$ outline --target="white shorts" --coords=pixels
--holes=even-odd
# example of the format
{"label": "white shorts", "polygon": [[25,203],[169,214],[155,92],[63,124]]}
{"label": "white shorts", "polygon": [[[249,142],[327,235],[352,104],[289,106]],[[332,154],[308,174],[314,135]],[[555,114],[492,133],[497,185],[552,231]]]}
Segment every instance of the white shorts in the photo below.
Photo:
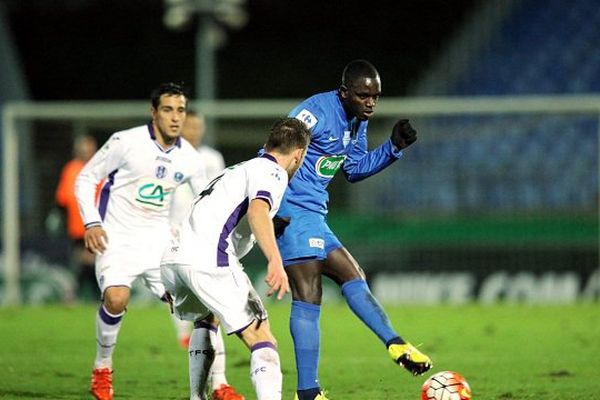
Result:
{"label": "white shorts", "polygon": [[103,295],[107,287],[124,286],[131,288],[133,281],[140,278],[151,291],[160,298],[166,293],[160,275],[160,262],[164,248],[162,240],[134,241],[109,237],[109,243],[104,253],[96,257],[95,268],[97,282]]}
{"label": "white shorts", "polygon": [[181,319],[192,321],[204,318],[211,313],[218,317],[226,332],[230,334],[242,331],[255,320],[267,320],[267,313],[265,307],[253,287],[247,275],[240,266],[202,268],[195,266],[169,263],[162,265],[161,272],[162,280],[167,290],[173,297],[173,307],[175,315]]}

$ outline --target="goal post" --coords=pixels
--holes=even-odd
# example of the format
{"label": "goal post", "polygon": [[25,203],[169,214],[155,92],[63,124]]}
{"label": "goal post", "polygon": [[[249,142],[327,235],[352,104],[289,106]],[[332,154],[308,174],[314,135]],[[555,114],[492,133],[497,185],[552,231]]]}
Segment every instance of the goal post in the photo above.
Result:
{"label": "goal post", "polygon": [[[100,121],[119,120],[148,120],[150,104],[146,101],[88,101],[34,102],[20,101],[5,103],[2,109],[2,156],[3,173],[2,245],[4,257],[4,288],[3,305],[15,305],[21,302],[20,278],[21,265],[20,242],[22,233],[20,217],[19,148],[20,123],[35,121],[83,121],[88,124]],[[394,120],[401,117],[416,118],[443,118],[447,116],[465,117],[480,116],[512,116],[535,115],[543,119],[558,115],[567,117],[584,115],[595,120],[597,127],[596,137],[600,137],[600,95],[558,95],[554,96],[488,96],[466,97],[390,98],[381,98],[373,123],[392,125]],[[228,141],[232,147],[235,143],[260,144],[261,138],[243,132],[233,132],[242,124],[250,124],[258,120],[271,120],[283,116],[297,104],[297,100],[276,100],[255,99],[251,100],[222,100],[210,102],[193,102],[193,107],[201,112],[210,120],[218,122],[226,121],[232,125],[230,136],[217,138],[216,142]],[[370,133],[370,144],[376,144],[386,137],[388,130],[378,129],[378,133]],[[568,138],[561,138],[565,143],[557,142],[577,152],[577,143],[568,143]],[[419,129],[419,142],[428,140],[426,131]],[[124,129],[130,126],[124,125],[118,129]],[[600,152],[597,147],[596,158]]]}

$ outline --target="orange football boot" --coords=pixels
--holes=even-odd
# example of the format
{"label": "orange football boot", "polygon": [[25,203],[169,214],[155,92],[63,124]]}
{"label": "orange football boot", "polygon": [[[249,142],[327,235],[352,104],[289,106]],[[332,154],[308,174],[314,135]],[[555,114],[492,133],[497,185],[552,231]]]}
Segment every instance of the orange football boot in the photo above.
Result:
{"label": "orange football boot", "polygon": [[99,368],[93,370],[92,377],[91,386],[90,390],[94,397],[98,400],[113,400],[112,370],[108,368]]}
{"label": "orange football boot", "polygon": [[212,395],[212,400],[245,400],[245,397],[237,393],[233,387],[229,385],[225,384],[221,384],[217,389],[215,389]]}

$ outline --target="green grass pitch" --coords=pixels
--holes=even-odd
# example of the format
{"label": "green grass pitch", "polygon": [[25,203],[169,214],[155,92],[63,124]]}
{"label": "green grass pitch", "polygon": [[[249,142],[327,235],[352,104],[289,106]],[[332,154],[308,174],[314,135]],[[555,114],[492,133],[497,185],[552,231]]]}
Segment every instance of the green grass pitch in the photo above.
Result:
{"label": "green grass pitch", "polygon": [[[415,344],[423,343],[422,348],[434,360],[434,369],[423,377],[413,377],[393,364],[380,342],[341,304],[323,306],[321,318],[323,341],[320,370],[321,383],[333,400],[419,400],[421,383],[433,372],[455,370],[464,375],[471,385],[475,400],[543,399],[570,400],[600,398],[600,305],[595,303],[566,306],[535,306],[515,305],[477,306],[386,307],[395,326],[402,335]],[[94,322],[96,306],[52,306],[0,309],[0,399],[88,399],[89,378],[95,349]],[[132,304],[124,321],[114,359],[115,399],[188,399],[187,354],[177,346],[173,327],[164,305],[147,306]],[[295,373],[291,340],[287,330],[289,308],[286,300],[279,304],[268,302],[273,330],[279,341],[284,377],[284,399],[292,400],[295,383]],[[228,380],[250,399],[255,397],[249,378],[248,352],[236,337],[226,337]]]}

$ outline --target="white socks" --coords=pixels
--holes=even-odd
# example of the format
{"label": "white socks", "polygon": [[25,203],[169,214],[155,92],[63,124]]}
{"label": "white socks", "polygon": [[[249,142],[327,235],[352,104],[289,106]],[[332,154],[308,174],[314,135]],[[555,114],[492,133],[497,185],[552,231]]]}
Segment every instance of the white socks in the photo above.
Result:
{"label": "white socks", "polygon": [[250,373],[252,382],[255,388],[258,400],[280,400],[282,397],[282,375],[279,356],[277,351],[275,345],[269,342],[261,342],[254,345],[251,350],[251,368]]}
{"label": "white socks", "polygon": [[210,371],[210,375],[211,387],[213,391],[218,388],[222,384],[227,384],[227,381],[225,373],[226,369],[226,360],[224,342],[222,334],[221,328],[219,327],[217,332],[210,330],[211,341],[214,347],[215,351],[215,356],[212,367]]}
{"label": "white socks", "polygon": [[94,368],[108,368],[112,369],[112,354],[117,341],[117,338],[125,311],[117,315],[109,313],[102,304],[96,316],[96,337],[97,347],[96,358],[94,364]]}
{"label": "white socks", "polygon": [[196,322],[191,334],[188,352],[189,358],[190,399],[204,399],[207,380],[211,366],[215,356],[215,350],[211,341],[212,332],[216,333],[216,329],[209,324],[202,322]]}
{"label": "white socks", "polygon": [[[189,359],[190,400],[204,400],[209,372],[212,379],[212,390],[219,387],[222,383],[226,383],[225,376],[225,356],[222,337],[219,331],[211,325],[203,321],[197,321],[192,332],[188,351]],[[275,345],[269,342],[261,342],[254,345],[251,350],[250,376],[257,395],[257,400],[282,400],[282,375],[279,356]],[[222,354],[215,356],[217,352]],[[219,351],[215,350],[218,345]]]}

